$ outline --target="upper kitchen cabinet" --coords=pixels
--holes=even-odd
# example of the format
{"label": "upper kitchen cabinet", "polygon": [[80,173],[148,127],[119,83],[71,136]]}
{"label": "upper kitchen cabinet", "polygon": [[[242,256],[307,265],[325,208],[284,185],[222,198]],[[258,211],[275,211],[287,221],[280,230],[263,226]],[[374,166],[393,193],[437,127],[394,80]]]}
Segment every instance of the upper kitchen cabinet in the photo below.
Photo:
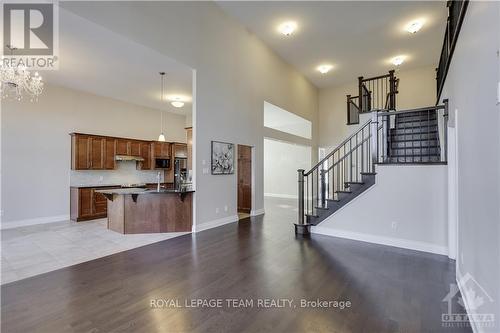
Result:
{"label": "upper kitchen cabinet", "polygon": [[121,138],[117,138],[116,141],[116,155],[133,156],[141,156],[141,146],[144,141],[128,139]]}
{"label": "upper kitchen cabinet", "polygon": [[141,153],[142,141],[132,140],[130,142],[130,155],[133,156],[141,156]]}
{"label": "upper kitchen cabinet", "polygon": [[75,134],[71,134],[71,152],[72,150],[71,168],[75,170],[85,170],[90,169],[90,137],[86,135]]}
{"label": "upper kitchen cabinet", "polygon": [[116,139],[112,138],[73,133],[71,135],[71,168],[74,170],[94,170],[115,169],[115,159]]}
{"label": "upper kitchen cabinet", "polygon": [[115,162],[116,150],[116,139],[112,138],[105,138],[105,147],[104,168],[110,170],[115,169],[115,165],[116,161]]}
{"label": "upper kitchen cabinet", "polygon": [[104,156],[105,148],[105,138],[101,137],[91,137],[89,138],[90,142],[90,169],[98,169],[96,170],[104,169],[105,160]]}
{"label": "upper kitchen cabinet", "polygon": [[154,146],[160,155],[159,158],[170,158],[170,143],[161,143],[139,140],[77,133],[71,133],[71,168],[74,170],[112,170],[117,167],[116,160],[117,155],[141,157],[145,160],[137,162],[137,169],[144,170],[148,170],[152,169],[153,163],[152,164],[153,154],[152,147]]}
{"label": "upper kitchen cabinet", "polygon": [[173,147],[172,148],[173,152],[173,156],[176,158],[187,158],[188,156],[188,149],[187,144],[183,143],[173,143]]}
{"label": "upper kitchen cabinet", "polygon": [[130,140],[124,139],[117,139],[116,142],[116,155],[130,155]]}
{"label": "upper kitchen cabinet", "polygon": [[171,144],[167,142],[154,142],[152,143],[153,149],[153,157],[156,158],[170,158],[171,154]]}
{"label": "upper kitchen cabinet", "polygon": [[140,155],[144,160],[145,161],[138,162],[137,165],[137,169],[143,170],[147,170],[151,169],[152,164],[151,149],[152,144],[149,142],[141,142],[140,145]]}

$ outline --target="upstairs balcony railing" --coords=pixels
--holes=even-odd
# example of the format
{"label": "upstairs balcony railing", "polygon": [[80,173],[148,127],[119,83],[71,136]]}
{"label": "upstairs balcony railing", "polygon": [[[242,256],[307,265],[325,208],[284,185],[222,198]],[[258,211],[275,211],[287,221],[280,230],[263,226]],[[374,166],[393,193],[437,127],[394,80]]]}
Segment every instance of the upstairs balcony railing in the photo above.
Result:
{"label": "upstairs balcony railing", "polygon": [[469,1],[467,0],[455,0],[447,2],[448,12],[447,24],[446,27],[443,44],[438,67],[436,70],[437,98],[437,104],[439,101],[446,77],[451,61],[454,50]]}
{"label": "upstairs balcony railing", "polygon": [[355,124],[359,123],[359,114],[369,112],[376,109],[396,110],[396,97],[399,79],[396,78],[394,69],[387,74],[369,78],[358,77],[358,96],[347,95],[347,124]]}

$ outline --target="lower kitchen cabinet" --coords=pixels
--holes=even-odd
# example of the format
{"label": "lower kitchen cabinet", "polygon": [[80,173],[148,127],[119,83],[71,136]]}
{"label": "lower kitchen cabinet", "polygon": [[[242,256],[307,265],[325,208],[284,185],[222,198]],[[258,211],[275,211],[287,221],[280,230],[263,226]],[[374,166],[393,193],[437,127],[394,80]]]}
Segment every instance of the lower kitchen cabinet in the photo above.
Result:
{"label": "lower kitchen cabinet", "polygon": [[98,187],[94,188],[84,187],[81,188],[77,187],[71,187],[70,192],[70,219],[77,222],[101,218],[105,218],[107,215],[107,199],[101,194],[96,192],[97,189],[107,189],[120,188],[112,186],[113,187]]}

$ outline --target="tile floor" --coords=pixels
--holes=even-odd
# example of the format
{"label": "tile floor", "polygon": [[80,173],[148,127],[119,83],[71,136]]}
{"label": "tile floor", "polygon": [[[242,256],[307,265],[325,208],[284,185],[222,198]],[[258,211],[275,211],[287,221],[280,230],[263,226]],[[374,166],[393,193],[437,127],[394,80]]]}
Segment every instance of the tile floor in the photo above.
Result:
{"label": "tile floor", "polygon": [[106,229],[106,219],[97,220],[77,223],[67,221],[1,230],[1,284],[11,282],[94,259],[182,235],[187,233],[138,234],[130,235],[123,235]]}

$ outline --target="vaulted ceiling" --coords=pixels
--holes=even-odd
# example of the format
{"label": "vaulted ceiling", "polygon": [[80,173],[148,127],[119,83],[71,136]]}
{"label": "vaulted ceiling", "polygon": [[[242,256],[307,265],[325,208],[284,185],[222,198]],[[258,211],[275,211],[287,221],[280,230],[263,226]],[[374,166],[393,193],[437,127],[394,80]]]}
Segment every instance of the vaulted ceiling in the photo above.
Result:
{"label": "vaulted ceiling", "polygon": [[[67,87],[155,109],[186,115],[191,114],[192,106],[192,69],[147,47],[132,41],[101,26],[61,8],[59,12],[59,70],[42,72],[44,79],[48,83]],[[176,108],[171,105],[168,100],[172,95],[182,96],[185,104],[182,108]],[[166,72],[165,85],[165,95],[162,103],[161,99],[161,86],[160,71]]]}
{"label": "vaulted ceiling", "polygon": [[[257,1],[218,1],[218,5],[227,13],[260,38],[278,54],[307,77],[319,88],[349,82],[354,82],[358,76],[370,76],[382,74],[395,67],[389,60],[396,55],[406,55],[406,61],[400,66],[400,70],[431,66],[437,67],[446,24],[446,1],[440,1],[277,1],[273,2]],[[297,30],[292,36],[284,36],[276,30],[280,23],[290,20],[297,22]],[[406,23],[416,19],[421,19],[425,21],[423,28],[415,35],[404,30]],[[315,69],[322,63],[330,63],[334,66],[332,71],[323,75]]]}

